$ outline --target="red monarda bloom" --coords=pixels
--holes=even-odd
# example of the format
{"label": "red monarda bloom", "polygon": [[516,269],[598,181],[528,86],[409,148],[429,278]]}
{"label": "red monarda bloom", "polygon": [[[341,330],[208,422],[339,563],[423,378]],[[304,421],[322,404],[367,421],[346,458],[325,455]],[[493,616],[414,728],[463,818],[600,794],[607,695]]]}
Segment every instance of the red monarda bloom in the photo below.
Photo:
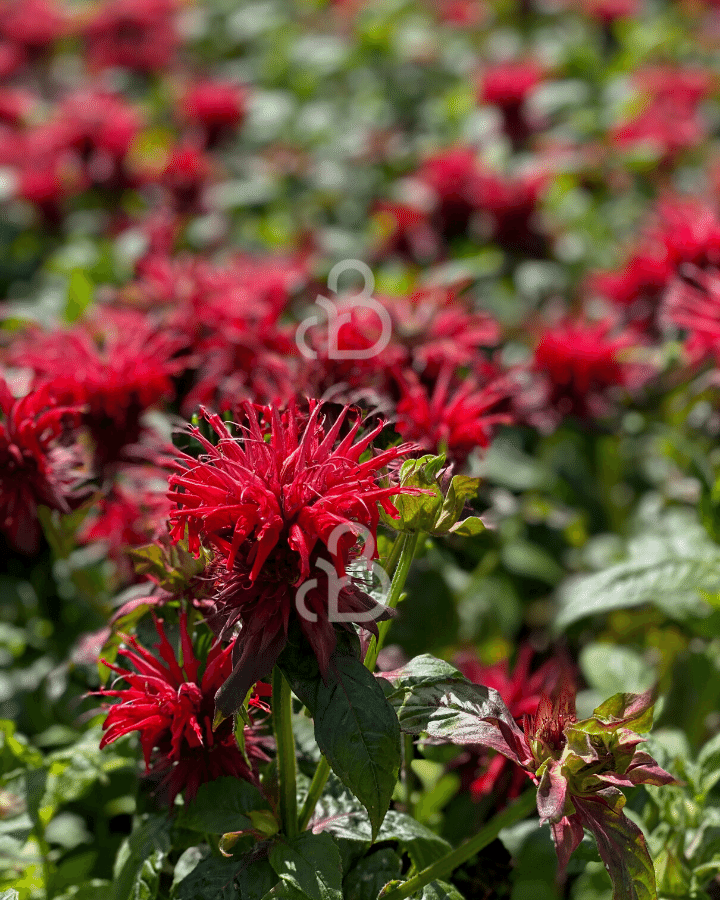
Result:
{"label": "red monarda bloom", "polygon": [[46,385],[19,399],[13,397],[5,381],[0,377],[0,531],[14,549],[27,554],[36,553],[40,543],[41,531],[37,516],[37,508],[40,504],[67,514],[71,508],[71,500],[77,497],[76,489],[82,477],[81,452],[64,439],[81,418],[77,408],[59,406]]}
{"label": "red monarda bloom", "polygon": [[[232,776],[256,782],[252,763],[268,760],[264,750],[268,742],[251,727],[245,727],[245,747],[251,766],[247,762],[237,744],[232,719],[226,719],[213,730],[214,695],[232,671],[232,644],[223,648],[218,641],[211,647],[203,668],[195,655],[187,624],[187,615],[182,612],[180,622],[181,663],[168,639],[161,619],[154,622],[160,641],[155,646],[155,655],[142,647],[134,637],[126,637],[127,647],[121,647],[118,652],[132,663],[134,671],[105,662],[129,687],[104,689],[98,692],[101,696],[116,698],[121,701],[111,707],[103,724],[102,748],[131,732],[138,731],[148,776],[159,778],[158,794],[172,806],[177,795],[182,792],[187,802],[194,797],[200,785],[224,776]],[[249,704],[257,708],[263,706],[256,695]]]}
{"label": "red monarda bloom", "polygon": [[13,364],[32,368],[40,380],[52,379],[53,389],[62,402],[84,405],[86,422],[95,442],[96,461],[101,466],[135,452],[143,431],[141,417],[145,410],[174,395],[172,376],[183,370],[184,363],[175,356],[182,347],[182,339],[168,330],[162,330],[143,315],[131,311],[103,310],[92,320],[67,330],[44,334],[32,332],[12,351]]}
{"label": "red monarda bloom", "polygon": [[666,322],[687,332],[686,349],[691,362],[700,362],[710,358],[716,360],[720,359],[720,271],[716,270],[703,271],[695,268],[687,268],[687,273],[692,280],[686,281],[678,278],[670,286],[664,299],[663,310],[663,317]]}
{"label": "red monarda bloom", "polygon": [[533,60],[521,60],[500,63],[487,69],[481,77],[478,87],[478,99],[497,106],[502,112],[505,130],[508,136],[515,144],[519,144],[528,137],[532,130],[532,124],[523,108],[526,99],[541,81],[544,75],[544,69]]}
{"label": "red monarda bloom", "polygon": [[[286,643],[290,621],[296,617],[325,674],[336,643],[336,633],[329,615],[328,581],[333,573],[341,580],[354,556],[360,533],[375,541],[379,518],[378,504],[391,517],[399,515],[389,498],[412,489],[378,485],[384,466],[413,448],[409,445],[398,446],[361,461],[383,427],[381,423],[360,438],[361,417],[350,425],[347,406],[331,426],[322,419],[321,406],[312,400],[305,422],[293,406],[283,415],[272,406],[259,413],[249,401],[242,405],[237,438],[217,415],[203,414],[220,441],[215,446],[194,427],[190,431],[205,451],[199,459],[183,454],[176,464],[177,474],[170,477],[172,539],[178,541],[187,533],[191,551],[199,553],[201,541],[224,563],[225,572],[218,575],[215,612],[208,622],[222,638],[230,637],[238,623],[241,627],[236,644],[234,674],[217,706],[226,715],[235,710],[253,683],[269,673]],[[338,595],[338,611],[370,628],[390,613],[346,579]],[[316,586],[303,588],[306,613],[300,614],[297,589],[313,578]]]}
{"label": "red monarda bloom", "polygon": [[182,115],[189,124],[197,126],[203,131],[208,146],[212,146],[224,134],[229,132],[243,121],[247,110],[248,92],[244,86],[226,81],[216,81],[204,80],[190,85],[182,100]]}
{"label": "red monarda bloom", "polygon": [[580,418],[595,418],[606,414],[611,407],[609,393],[613,387],[637,388],[649,373],[649,368],[640,365],[627,356],[630,350],[640,344],[639,338],[628,330],[614,334],[612,330],[613,322],[605,321],[591,324],[580,321],[567,321],[545,329],[535,351],[534,368],[544,378],[545,402],[562,416],[574,416]]}
{"label": "red monarda bloom", "polygon": [[149,73],[166,70],[172,64],[178,44],[178,36],[175,24],[175,5],[173,0],[107,0],[85,28],[84,34],[90,66],[97,69],[120,66],[140,72]]}
{"label": "red monarda bloom", "polygon": [[403,438],[414,441],[427,452],[445,453],[448,459],[462,466],[473,450],[487,448],[498,424],[511,424],[513,419],[507,407],[511,392],[511,386],[507,378],[497,377],[483,383],[472,375],[461,380],[454,377],[452,366],[445,366],[430,389],[411,373],[397,378],[403,395],[397,405],[397,421],[394,427]]}

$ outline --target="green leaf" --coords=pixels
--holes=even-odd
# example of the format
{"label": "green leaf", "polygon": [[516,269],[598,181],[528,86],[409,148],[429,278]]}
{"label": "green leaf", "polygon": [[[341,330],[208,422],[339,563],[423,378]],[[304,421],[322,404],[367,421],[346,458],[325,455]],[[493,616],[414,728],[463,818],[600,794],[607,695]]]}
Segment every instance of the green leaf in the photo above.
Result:
{"label": "green leaf", "polygon": [[345,900],[376,900],[379,893],[386,884],[400,876],[402,869],[402,862],[399,856],[390,848],[382,848],[361,859],[345,878],[343,886]]}
{"label": "green leaf", "polygon": [[493,746],[493,740],[498,733],[496,726],[483,720],[489,717],[500,719],[514,727],[514,721],[497,691],[470,682],[448,664],[424,655],[414,659],[403,668],[381,675],[396,688],[387,698],[395,709],[403,732],[414,734],[426,732],[431,736],[458,744],[477,743]]}
{"label": "green leaf", "polygon": [[[267,859],[226,859],[208,855],[198,862],[185,874],[175,882],[171,894],[173,900],[252,900],[262,900],[277,882],[277,877]],[[187,860],[187,866],[191,865],[193,861]],[[181,857],[176,868],[180,867]]]}
{"label": "green leaf", "polygon": [[701,749],[697,759],[697,762],[701,770],[700,785],[699,785],[702,792],[707,795],[720,780],[720,733],[706,743]]}
{"label": "green leaf", "polygon": [[308,708],[313,716],[317,744],[336,774],[361,802],[368,812],[374,837],[378,832],[390,803],[401,763],[400,729],[397,718],[377,681],[356,656],[344,651],[347,646],[340,644],[330,660],[326,682],[321,678],[314,655],[301,652],[290,645],[282,655],[279,664],[296,694]]}
{"label": "green leaf", "polygon": [[30,745],[24,737],[16,733],[15,723],[10,720],[0,720],[0,783],[15,771],[24,768],[35,768],[41,766],[43,761],[42,753]]}
{"label": "green leaf", "polygon": [[[331,833],[339,839],[370,844],[372,837],[370,822],[364,809],[338,780],[332,776],[316,808],[313,830]],[[423,869],[448,853],[452,847],[447,841],[413,818],[396,810],[388,810],[377,837],[377,841],[395,841],[406,852],[417,869]]]}
{"label": "green leaf", "polygon": [[442,477],[445,456],[426,455],[418,459],[405,461],[400,470],[400,482],[402,486],[420,489],[423,493],[399,495],[392,500],[400,515],[397,520],[381,513],[382,520],[390,527],[398,531],[428,533],[439,535],[450,533],[472,535],[480,533],[485,528],[479,518],[473,517],[459,522],[467,501],[479,492],[480,479],[461,475],[452,477],[449,483]]}
{"label": "green leaf", "polygon": [[582,673],[587,683],[602,696],[608,696],[627,689],[642,691],[654,685],[655,678],[652,668],[644,659],[641,654],[629,647],[604,642],[587,644],[580,652],[579,662]]}
{"label": "green leaf", "polygon": [[19,900],[19,894],[17,890],[12,889],[8,889],[0,892],[0,900]]}
{"label": "green leaf", "polygon": [[166,816],[151,816],[124,841],[115,860],[113,872],[113,900],[152,900],[157,894],[161,866],[170,848],[170,841],[169,837],[170,823]]}
{"label": "green leaf", "polygon": [[94,290],[93,282],[82,269],[76,269],[71,272],[68,282],[68,293],[65,311],[65,320],[70,323],[77,321],[92,302]]}
{"label": "green leaf", "polygon": [[459,891],[452,885],[442,881],[434,881],[424,887],[420,893],[413,895],[416,900],[464,900]]}
{"label": "green leaf", "polygon": [[105,900],[112,893],[112,883],[106,880],[100,879],[93,879],[83,884],[74,886],[55,899],[58,900]]}
{"label": "green leaf", "polygon": [[613,610],[637,607],[651,603],[675,620],[704,619],[712,613],[712,607],[700,596],[720,594],[720,549],[710,541],[704,529],[692,517],[667,515],[658,525],[655,532],[647,533],[631,542],[628,548],[629,559],[597,573],[570,580],[559,592],[560,609],[555,623],[558,630],[590,615],[604,615]]}
{"label": "green leaf", "polygon": [[654,700],[651,690],[641,694],[627,693],[617,693],[604,702],[594,710],[592,718],[609,727],[621,726],[639,733],[647,733],[652,728]]}
{"label": "green leaf", "polygon": [[275,872],[282,881],[312,900],[343,900],[342,889],[342,865],[340,852],[333,838],[327,833],[316,834],[304,832],[290,842],[280,841],[273,846],[269,857],[270,863]]}
{"label": "green leaf", "polygon": [[179,826],[203,833],[220,834],[254,828],[248,813],[252,811],[269,808],[269,805],[255,786],[236,777],[227,776],[202,784],[193,800],[181,809],[177,819]]}

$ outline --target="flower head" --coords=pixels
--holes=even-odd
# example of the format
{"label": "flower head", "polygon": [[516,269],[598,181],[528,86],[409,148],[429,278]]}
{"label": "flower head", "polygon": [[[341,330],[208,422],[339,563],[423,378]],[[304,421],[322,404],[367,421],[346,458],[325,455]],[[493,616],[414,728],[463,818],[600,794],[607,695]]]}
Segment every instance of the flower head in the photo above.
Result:
{"label": "flower head", "polygon": [[182,114],[189,124],[197,126],[203,131],[207,145],[212,146],[224,133],[228,132],[241,123],[245,116],[247,107],[248,93],[246,87],[231,82],[203,80],[192,84],[187,90],[182,101]]}
{"label": "flower head", "polygon": [[89,62],[94,69],[121,66],[140,72],[150,73],[167,69],[173,61],[178,43],[178,36],[174,20],[175,6],[173,0],[107,0],[87,25],[84,34]]}
{"label": "flower head", "polygon": [[[126,637],[126,645],[117,652],[132,663],[135,671],[106,663],[128,686],[100,690],[99,695],[121,701],[111,706],[104,722],[101,748],[134,731],[139,733],[147,774],[161,779],[157,792],[172,805],[176,796],[181,792],[188,801],[196,794],[200,785],[223,776],[233,776],[252,781],[257,780],[252,764],[268,759],[264,752],[267,742],[251,727],[245,727],[245,757],[238,746],[231,719],[223,721],[213,731],[214,695],[232,671],[232,644],[223,648],[218,641],[211,648],[203,667],[195,654],[188,628],[187,615],[182,613],[180,619],[181,662],[169,641],[162,620],[156,620],[155,625],[159,638],[153,653],[142,647],[134,637]],[[256,695],[249,704],[262,709],[262,703]]]}
{"label": "flower head", "polygon": [[38,506],[43,505],[61,512],[69,512],[75,500],[81,499],[78,488],[84,474],[81,453],[78,447],[69,441],[72,429],[78,425],[81,415],[77,408],[59,405],[47,384],[19,399],[13,397],[5,381],[0,378],[0,529],[14,549],[24,553],[34,554],[39,546],[41,533],[37,513]]}
{"label": "flower head", "polygon": [[648,753],[637,748],[645,740],[640,735],[651,728],[653,699],[650,691],[643,694],[617,694],[599,706],[588,719],[577,721],[574,692],[564,686],[553,700],[543,697],[534,716],[526,716],[522,730],[511,720],[487,719],[497,726],[499,733],[491,746],[525,769],[538,786],[537,807],[543,823],[550,823],[562,874],[572,853],[580,843],[585,827],[595,836],[600,855],[615,884],[626,883],[640,867],[654,880],[653,868],[642,832],[621,812],[626,799],[619,788],[642,784],[659,785],[675,783],[675,779],[660,767]]}
{"label": "flower head", "polygon": [[174,395],[172,376],[185,366],[175,355],[182,348],[182,341],[169,330],[160,330],[148,318],[135,312],[104,310],[93,319],[67,330],[43,334],[34,332],[14,348],[12,357],[15,364],[32,368],[40,380],[52,379],[54,393],[65,403],[82,404],[85,409],[84,418],[95,442],[96,460],[102,465],[121,457],[141,438],[143,431],[141,419],[144,410]]}
{"label": "flower head", "polygon": [[[379,519],[378,504],[390,517],[398,514],[390,498],[408,489],[378,485],[384,466],[410,450],[411,445],[392,448],[362,460],[383,424],[360,436],[361,418],[349,423],[347,406],[330,426],[323,420],[321,406],[312,400],[305,422],[293,406],[283,414],[273,406],[259,412],[249,401],[242,405],[237,438],[217,415],[203,414],[220,441],[214,445],[195,427],[190,431],[205,451],[199,460],[182,454],[170,479],[172,537],[175,541],[188,534],[190,550],[199,553],[203,542],[225,569],[217,573],[216,612],[208,621],[221,636],[230,636],[240,623],[232,682],[217,705],[227,715],[257,679],[268,674],[286,643],[291,617],[296,617],[325,674],[337,636],[328,613],[330,582],[339,587],[338,610],[345,615],[345,628],[354,617],[370,629],[389,613],[346,578],[348,565],[354,557],[359,535],[373,542],[370,555],[376,555],[375,541]],[[297,591],[302,585],[304,609],[301,615]]]}
{"label": "flower head", "polygon": [[483,381],[473,376],[460,380],[453,376],[453,367],[445,365],[440,372],[432,388],[428,388],[412,373],[397,376],[403,394],[397,405],[396,430],[407,440],[415,441],[420,447],[428,451],[445,453],[448,459],[462,465],[473,450],[487,447],[498,425],[512,423],[512,416],[507,406],[511,393],[511,385],[507,378],[498,377]]}
{"label": "flower head", "polygon": [[613,333],[610,320],[592,324],[579,321],[567,321],[546,329],[542,334],[535,351],[534,367],[544,382],[545,402],[561,416],[575,416],[581,418],[592,418],[605,414],[609,408],[609,391],[616,387],[637,387],[647,374],[644,368],[628,358],[628,351],[640,343],[639,337],[629,330]]}

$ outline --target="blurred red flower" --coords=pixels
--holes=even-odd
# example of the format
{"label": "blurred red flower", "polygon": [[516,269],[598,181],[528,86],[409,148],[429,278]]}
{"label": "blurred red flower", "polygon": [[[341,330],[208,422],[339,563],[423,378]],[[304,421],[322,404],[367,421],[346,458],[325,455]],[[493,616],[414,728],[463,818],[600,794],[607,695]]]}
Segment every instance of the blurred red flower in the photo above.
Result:
{"label": "blurred red flower", "polygon": [[39,504],[64,513],[69,512],[75,502],[83,498],[78,486],[87,472],[80,449],[73,441],[73,432],[81,418],[80,409],[59,405],[49,385],[44,385],[18,399],[14,398],[5,380],[0,379],[0,529],[13,549],[28,554],[36,553],[40,545],[41,531],[36,512]]}
{"label": "blurred red flower", "polygon": [[549,406],[562,417],[571,416],[584,419],[601,417],[609,412],[612,389],[620,387],[628,389],[638,388],[653,370],[633,359],[630,351],[642,345],[640,337],[631,330],[617,331],[610,319],[592,324],[581,320],[566,320],[544,329],[535,350],[533,368],[541,377],[545,405]]}
{"label": "blurred red flower", "polygon": [[509,378],[500,376],[483,379],[473,375],[460,379],[454,376],[454,365],[445,365],[432,386],[428,387],[413,372],[397,373],[397,380],[402,394],[397,406],[396,430],[406,440],[412,441],[426,451],[446,454],[448,460],[462,466],[473,450],[487,447],[497,426],[503,424],[511,424],[513,417],[508,407],[513,388]]}
{"label": "blurred red flower", "polygon": [[92,68],[125,67],[140,72],[151,73],[167,69],[174,60],[179,40],[175,24],[175,3],[171,0],[107,0],[85,27],[84,32],[88,60]]}

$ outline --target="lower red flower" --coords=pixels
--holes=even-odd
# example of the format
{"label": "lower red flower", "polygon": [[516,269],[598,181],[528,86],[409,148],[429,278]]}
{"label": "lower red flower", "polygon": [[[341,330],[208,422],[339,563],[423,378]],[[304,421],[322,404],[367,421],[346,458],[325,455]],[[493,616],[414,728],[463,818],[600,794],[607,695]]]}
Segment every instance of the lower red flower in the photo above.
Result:
{"label": "lower red flower", "polygon": [[[148,775],[160,779],[157,793],[172,805],[177,795],[182,792],[187,802],[195,795],[200,785],[223,776],[232,776],[256,782],[257,775],[253,764],[266,760],[268,740],[251,727],[245,727],[246,760],[236,741],[233,719],[226,719],[213,730],[215,693],[231,673],[233,645],[222,647],[216,642],[210,650],[203,668],[195,654],[188,628],[187,615],[183,613],[180,620],[181,662],[167,637],[162,620],[154,622],[160,641],[154,646],[155,654],[142,647],[134,637],[126,638],[129,647],[122,647],[118,652],[132,663],[135,671],[106,663],[129,687],[105,689],[98,692],[101,696],[117,698],[120,702],[111,707],[103,725],[101,748],[132,732],[138,732]],[[256,694],[250,702],[251,707],[266,708]]]}

